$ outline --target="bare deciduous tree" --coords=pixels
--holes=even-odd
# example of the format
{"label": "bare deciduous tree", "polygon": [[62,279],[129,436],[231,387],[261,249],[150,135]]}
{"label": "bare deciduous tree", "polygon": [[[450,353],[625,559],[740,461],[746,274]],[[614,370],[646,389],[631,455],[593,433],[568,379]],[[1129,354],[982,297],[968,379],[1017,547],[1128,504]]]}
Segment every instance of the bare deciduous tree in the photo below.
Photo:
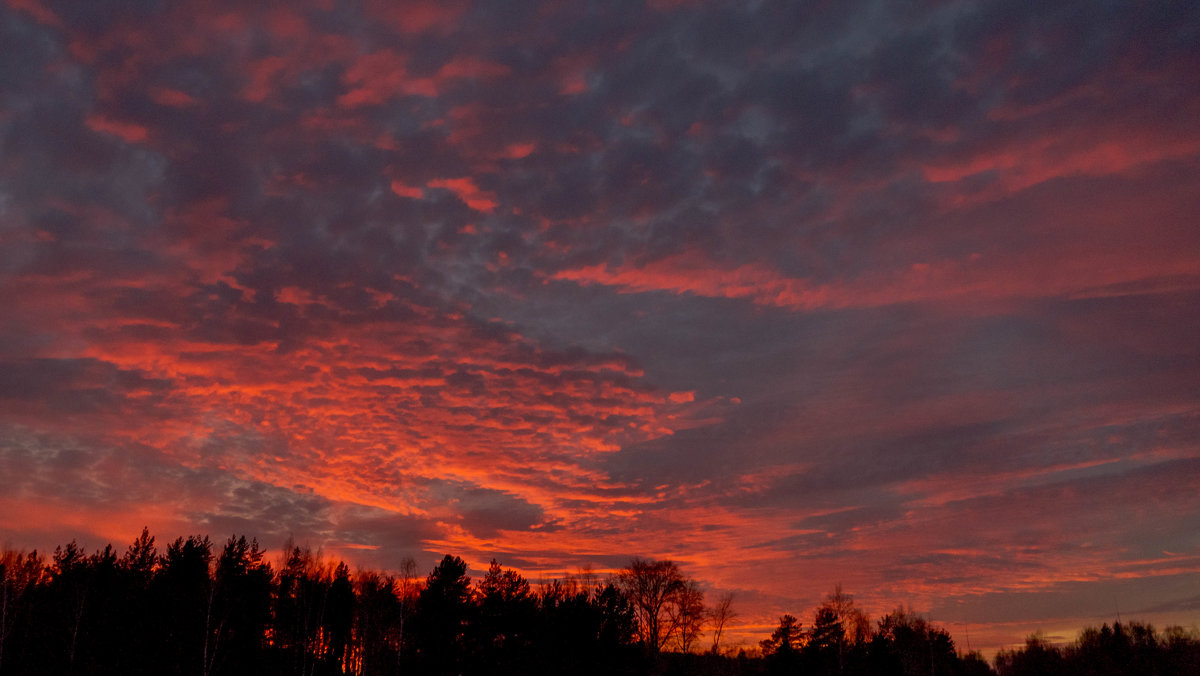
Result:
{"label": "bare deciduous tree", "polygon": [[712,632],[712,639],[711,654],[716,655],[721,655],[721,642],[726,625],[732,620],[737,617],[737,613],[731,608],[734,596],[732,592],[728,592],[719,597],[715,605],[709,608],[708,617]]}
{"label": "bare deciduous tree", "polygon": [[670,561],[647,561],[634,557],[629,566],[617,575],[617,582],[634,607],[639,639],[652,654],[660,652],[670,635],[672,628],[667,606],[686,583],[676,564]]}
{"label": "bare deciduous tree", "polygon": [[701,589],[694,581],[688,580],[677,591],[667,606],[667,613],[670,620],[670,633],[674,638],[673,644],[682,652],[691,652],[702,634],[707,617]]}

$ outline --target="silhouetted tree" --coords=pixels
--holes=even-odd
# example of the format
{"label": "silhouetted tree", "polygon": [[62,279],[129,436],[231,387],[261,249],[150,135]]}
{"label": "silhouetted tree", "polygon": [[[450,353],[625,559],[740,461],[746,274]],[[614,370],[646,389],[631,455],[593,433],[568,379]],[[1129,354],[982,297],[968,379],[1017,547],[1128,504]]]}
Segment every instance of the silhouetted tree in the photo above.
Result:
{"label": "silhouetted tree", "polygon": [[327,610],[333,582],[333,572],[324,565],[319,552],[315,554],[307,547],[299,547],[290,541],[285,549],[288,553],[278,576],[275,598],[274,645],[282,666],[291,673],[307,676],[326,670],[325,663],[328,657]]}
{"label": "silhouetted tree", "polygon": [[392,632],[398,653],[398,661],[412,654],[411,639],[411,620],[415,616],[419,599],[419,595],[424,583],[418,573],[415,560],[408,558],[403,561],[396,579],[395,592],[399,605]]}
{"label": "silhouetted tree", "polygon": [[88,665],[88,671],[94,674],[128,674],[125,663],[130,652],[131,638],[126,628],[130,590],[127,583],[128,577],[120,565],[118,556],[112,545],[108,544],[104,548],[93,553],[87,560],[90,594],[89,607],[84,614],[84,622],[82,626],[77,663]]}
{"label": "silhouetted tree", "polygon": [[833,608],[824,605],[816,609],[809,639],[804,649],[805,661],[813,673],[825,675],[841,674],[843,670],[843,662],[847,647],[843,629]]}
{"label": "silhouetted tree", "polygon": [[180,537],[170,544],[160,560],[160,569],[152,580],[151,591],[158,604],[158,638],[162,643],[160,657],[171,670],[181,674],[200,674],[206,669],[205,656],[210,609],[212,544],[207,536],[192,535],[185,539]]}
{"label": "silhouetted tree", "polygon": [[136,587],[142,589],[148,589],[156,569],[158,558],[154,537],[150,535],[148,528],[144,527],[138,537],[128,547],[120,563],[121,567],[126,571],[132,584]]}
{"label": "silhouetted tree", "polygon": [[1020,650],[1000,651],[995,658],[996,669],[1000,676],[1040,676],[1044,674],[1059,674],[1064,672],[1064,659],[1060,650],[1046,641],[1039,633],[1028,636],[1024,648]]}
{"label": "silhouetted tree", "polygon": [[1168,674],[1200,674],[1200,634],[1194,629],[1189,631],[1179,626],[1170,626],[1165,629],[1160,644],[1165,666],[1164,672]]}
{"label": "silhouetted tree", "polygon": [[402,643],[400,639],[400,628],[405,624],[396,577],[372,571],[359,570],[354,579],[356,601],[354,609],[354,628],[347,672],[362,676],[395,673],[402,658]]}
{"label": "silhouetted tree", "polygon": [[1048,673],[1087,676],[1123,676],[1130,674],[1153,676],[1179,676],[1200,673],[1200,634],[1177,627],[1170,627],[1160,635],[1151,625],[1136,621],[1083,629],[1073,643],[1060,647],[1050,644],[1039,634],[1030,635],[1022,648],[999,652],[995,659],[996,671],[1002,676],[1021,676]]}
{"label": "silhouetted tree", "polygon": [[712,641],[710,653],[716,655],[721,655],[721,642],[726,625],[738,616],[732,608],[734,593],[730,592],[721,596],[714,605],[708,609],[708,621],[712,629]]}
{"label": "silhouetted tree", "polygon": [[75,668],[75,661],[78,651],[85,612],[89,609],[90,578],[86,555],[74,540],[63,547],[56,548],[47,589],[49,620],[43,627],[50,649],[48,670],[69,670]]}
{"label": "silhouetted tree", "polygon": [[972,651],[959,656],[957,668],[954,673],[963,676],[994,676],[995,673],[988,663],[978,651]]}
{"label": "silhouetted tree", "polygon": [[634,558],[628,567],[620,572],[617,577],[618,584],[634,608],[638,634],[641,642],[651,654],[658,654],[675,628],[671,622],[668,606],[685,586],[685,581],[676,564],[668,560],[650,561]]}
{"label": "silhouetted tree", "polygon": [[121,589],[116,598],[116,607],[111,611],[118,616],[112,623],[122,635],[120,669],[116,671],[126,676],[161,673],[161,654],[165,646],[160,635],[162,609],[152,593],[154,578],[158,571],[159,557],[154,538],[144,526],[138,537],[131,542],[117,563],[120,572]]}
{"label": "silhouetted tree", "polygon": [[[933,625],[917,614],[899,608],[879,621],[876,640],[872,642],[872,649],[886,651],[900,667],[900,673],[907,675],[942,674],[952,674],[958,660],[952,640],[946,631]],[[877,653],[872,661],[877,662],[880,657]]]}
{"label": "silhouetted tree", "polygon": [[635,611],[629,600],[611,581],[601,586],[596,587],[592,598],[597,618],[597,628],[594,634],[597,638],[597,648],[600,654],[613,655],[631,643],[636,635]]}
{"label": "silhouetted tree", "polygon": [[486,575],[478,582],[476,595],[479,605],[473,638],[480,666],[485,664],[490,672],[502,674],[525,673],[531,660],[531,652],[537,603],[527,580],[514,571],[503,569],[494,558]]}
{"label": "silhouetted tree", "polygon": [[29,553],[6,550],[0,554],[0,673],[3,673],[5,651],[10,639],[18,625],[29,621],[31,594],[43,580],[44,565],[36,550]]}
{"label": "silhouetted tree", "polygon": [[779,618],[779,624],[770,637],[761,641],[760,646],[767,663],[768,671],[773,674],[783,674],[795,671],[799,662],[799,650],[802,645],[802,637],[801,624],[796,617],[790,614],[785,614]]}
{"label": "silhouetted tree", "polygon": [[230,536],[217,559],[206,614],[206,639],[205,654],[206,674],[260,672],[264,667],[263,642],[271,617],[272,572],[256,540],[248,540],[243,536]]}
{"label": "silhouetted tree", "polygon": [[335,567],[329,589],[325,612],[322,624],[322,630],[325,640],[323,660],[325,669],[333,673],[341,673],[348,658],[354,617],[355,595],[348,567],[340,561]]}
{"label": "silhouetted tree", "polygon": [[417,660],[422,672],[438,674],[458,673],[467,658],[465,636],[474,608],[470,577],[466,575],[467,565],[461,558],[447,554],[428,576],[424,587],[419,594],[414,624]]}
{"label": "silhouetted tree", "polygon": [[672,645],[681,652],[687,653],[692,651],[703,632],[704,624],[707,618],[703,597],[703,593],[694,581],[688,579],[676,591],[667,606],[667,614],[673,637]]}
{"label": "silhouetted tree", "polygon": [[809,671],[818,674],[845,674],[858,670],[866,658],[867,644],[871,637],[871,625],[869,617],[855,606],[852,597],[843,592],[840,583],[831,594],[827,595],[821,604],[814,612],[814,618],[809,640],[805,647],[804,656]]}
{"label": "silhouetted tree", "polygon": [[842,586],[839,582],[831,594],[827,595],[822,605],[833,610],[838,622],[842,628],[846,645],[861,644],[867,642],[872,636],[872,625],[870,617],[856,606],[851,595],[843,592]]}
{"label": "silhouetted tree", "polygon": [[621,673],[639,663],[638,658],[646,653],[637,649],[634,610],[626,595],[611,582],[588,589],[569,577],[566,581],[554,580],[543,585],[538,596],[539,612],[536,673],[610,674]]}

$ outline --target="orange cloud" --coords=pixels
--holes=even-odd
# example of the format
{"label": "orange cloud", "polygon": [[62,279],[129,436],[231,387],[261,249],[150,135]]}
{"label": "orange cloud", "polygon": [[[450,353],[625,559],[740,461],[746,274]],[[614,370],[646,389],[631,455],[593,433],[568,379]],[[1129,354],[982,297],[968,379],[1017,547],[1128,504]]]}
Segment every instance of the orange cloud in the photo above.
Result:
{"label": "orange cloud", "polygon": [[471,177],[437,179],[430,181],[427,185],[431,188],[447,189],[454,193],[471,208],[477,211],[490,212],[494,210],[498,204],[494,193],[480,190]]}

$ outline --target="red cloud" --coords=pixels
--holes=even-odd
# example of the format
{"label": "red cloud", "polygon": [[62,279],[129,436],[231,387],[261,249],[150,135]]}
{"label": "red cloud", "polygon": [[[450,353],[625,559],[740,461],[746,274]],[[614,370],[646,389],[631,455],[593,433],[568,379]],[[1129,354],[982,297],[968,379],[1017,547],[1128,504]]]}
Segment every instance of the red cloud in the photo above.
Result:
{"label": "red cloud", "polygon": [[373,16],[382,20],[394,29],[404,34],[418,34],[428,32],[448,32],[452,30],[467,9],[467,3],[461,0],[419,0],[396,3],[385,0],[370,0],[367,5],[367,11]]}
{"label": "red cloud", "polygon": [[198,104],[196,99],[184,92],[172,89],[159,87],[155,87],[148,90],[152,100],[161,105],[175,107],[186,107]]}
{"label": "red cloud", "polygon": [[396,95],[404,94],[437,97],[437,87],[434,78],[412,78],[407,72],[407,57],[392,50],[381,50],[359,58],[347,68],[343,79],[349,91],[338,99],[339,105],[350,108],[366,105],[380,104]]}
{"label": "red cloud", "polygon": [[427,185],[432,188],[440,188],[452,191],[471,208],[477,211],[490,212],[494,210],[497,205],[495,194],[490,192],[480,190],[476,185],[473,179],[469,177],[438,179],[430,181]]}
{"label": "red cloud", "polygon": [[827,293],[808,289],[801,280],[789,279],[761,264],[754,263],[731,267],[723,267],[696,253],[688,253],[667,258],[638,267],[627,266],[613,270],[603,264],[561,271],[553,275],[554,279],[574,281],[583,284],[600,284],[619,287],[626,292],[665,291],[721,298],[747,298],[758,304],[801,309],[819,307],[827,302]]}
{"label": "red cloud", "polygon": [[927,180],[937,183],[957,182],[988,172],[996,173],[995,186],[981,195],[973,196],[969,200],[994,199],[1020,191],[1055,178],[1078,176],[1100,176],[1120,174],[1137,167],[1167,160],[1190,158],[1200,151],[1200,136],[1185,139],[1160,137],[1142,130],[1117,132],[1106,139],[1098,140],[1092,136],[1099,130],[1089,128],[1086,132],[1074,131],[1064,135],[1046,135],[1027,141],[1005,144],[1004,148],[981,152],[962,159],[953,159],[923,166],[923,173]]}
{"label": "red cloud", "polygon": [[57,15],[38,0],[6,0],[7,4],[14,9],[25,13],[31,16],[40,23],[59,28],[63,27],[63,24]]}
{"label": "red cloud", "polygon": [[424,192],[422,188],[409,186],[398,180],[393,180],[390,185],[392,191],[399,196],[415,199],[422,199]]}
{"label": "red cloud", "polygon": [[[1124,249],[1097,251],[1093,259],[1064,258],[1051,250],[1017,261],[1025,273],[1016,275],[1008,262],[972,253],[964,259],[914,263],[897,269],[872,271],[857,279],[840,279],[820,284],[787,276],[759,262],[732,265],[710,259],[699,251],[690,251],[640,265],[627,264],[616,268],[603,264],[560,270],[549,277],[583,284],[612,286],[624,293],[659,291],[715,298],[746,299],[756,304],[799,311],[823,308],[876,307],[911,302],[960,303],[995,303],[1009,299],[1120,294],[1120,289],[1108,287],[1166,276],[1173,277],[1186,288],[1194,288],[1198,281],[1194,274],[1200,264],[1194,253],[1180,250],[1164,255],[1148,252],[1144,259]],[[1096,265],[1100,260],[1109,261],[1109,265]]]}
{"label": "red cloud", "polygon": [[132,123],[115,120],[99,115],[91,115],[86,120],[86,125],[91,129],[98,132],[114,135],[129,143],[139,143],[145,141],[149,135],[149,130],[144,126]]}

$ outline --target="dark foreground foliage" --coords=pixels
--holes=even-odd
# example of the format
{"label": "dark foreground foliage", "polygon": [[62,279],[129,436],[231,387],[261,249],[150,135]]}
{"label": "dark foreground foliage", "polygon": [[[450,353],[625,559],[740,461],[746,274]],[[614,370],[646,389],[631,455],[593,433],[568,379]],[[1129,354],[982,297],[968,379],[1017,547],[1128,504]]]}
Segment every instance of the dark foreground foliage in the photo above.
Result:
{"label": "dark foreground foliage", "polygon": [[1161,634],[1140,622],[1085,630],[1075,644],[1060,649],[1034,637],[1020,650],[1000,652],[994,670],[977,654],[960,654],[947,632],[902,609],[872,623],[839,588],[815,610],[808,624],[788,614],[756,651],[733,654],[721,641],[728,622],[735,616],[729,595],[706,607],[701,589],[671,562],[634,559],[626,569],[602,582],[588,575],[531,586],[522,576],[493,562],[486,575],[473,582],[462,559],[448,555],[426,576],[418,577],[411,560],[397,574],[351,569],[289,543],[282,559],[271,564],[255,541],[233,536],[219,548],[206,537],[179,538],[160,551],[146,531],[121,554],[110,546],[87,555],[72,541],[47,560],[35,553],[4,552],[0,559],[0,674],[195,674],[292,674],[303,676],[398,674],[631,674],[740,676],[777,674],[915,676],[1086,674],[1090,676],[1200,674],[1200,639],[1176,627]]}
{"label": "dark foreground foliage", "polygon": [[1062,674],[1066,676],[1122,676],[1126,675],[1167,676],[1200,674],[1200,637],[1179,627],[1170,627],[1164,632],[1158,632],[1150,625],[1135,621],[1124,624],[1119,622],[1099,628],[1088,628],[1082,631],[1074,643],[1062,648],[1051,645],[1037,635],[1028,638],[1024,647],[1010,651],[1001,651],[994,660],[999,676],[1035,676],[1043,674]]}

